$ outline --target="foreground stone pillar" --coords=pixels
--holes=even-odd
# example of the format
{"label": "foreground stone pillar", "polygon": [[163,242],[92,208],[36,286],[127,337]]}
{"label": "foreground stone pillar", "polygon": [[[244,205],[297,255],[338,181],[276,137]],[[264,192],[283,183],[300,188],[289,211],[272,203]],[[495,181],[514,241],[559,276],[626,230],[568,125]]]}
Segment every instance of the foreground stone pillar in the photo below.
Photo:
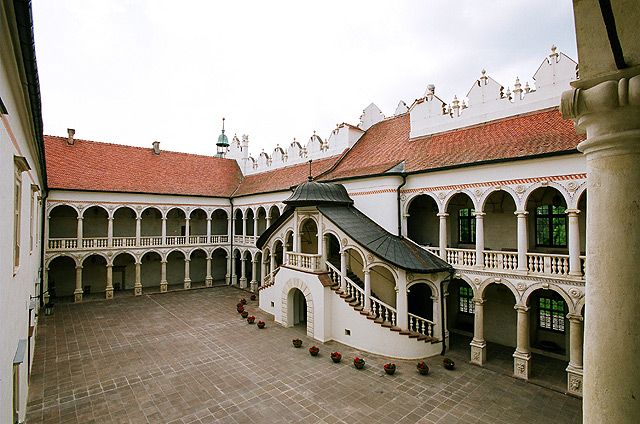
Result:
{"label": "foreground stone pillar", "polygon": [[484,219],[485,213],[476,211],[474,212],[476,225],[476,258],[475,267],[480,269],[484,269],[484,250],[485,246],[484,233]]}
{"label": "foreground stone pillar", "polygon": [[113,294],[112,273],[112,266],[111,264],[107,264],[106,269],[107,272],[106,277],[106,286],[105,295],[106,299],[111,299],[113,298]]}
{"label": "foreground stone pillar", "polygon": [[257,270],[257,263],[255,259],[255,258],[251,261],[252,267],[252,279],[250,282],[250,290],[253,292],[257,291],[258,286],[258,282],[256,278]]}
{"label": "foreground stone pillar", "polygon": [[515,211],[514,213],[517,217],[517,249],[518,271],[528,272],[527,258],[528,244],[527,221],[527,211]]}
{"label": "foreground stone pillar", "polygon": [[135,264],[135,274],[134,295],[138,296],[142,295],[141,273],[141,262],[137,261]]}
{"label": "foreground stone pillar", "polygon": [[439,252],[441,259],[446,260],[447,235],[447,221],[448,213],[438,213],[437,215],[439,218]]}
{"label": "foreground stone pillar", "polygon": [[530,374],[530,368],[531,354],[529,351],[529,308],[522,305],[517,305],[514,307],[517,311],[517,345],[516,350],[513,355],[514,361],[514,376],[525,380],[529,378]]}
{"label": "foreground stone pillar", "polygon": [[84,268],[80,265],[76,265],[76,277],[74,295],[74,300],[76,303],[81,302],[83,298],[82,279],[82,268]]}
{"label": "foreground stone pillar", "polygon": [[587,227],[589,234],[587,238],[587,266],[585,295],[587,316],[585,323],[584,379],[583,390],[583,417],[585,423],[620,422],[636,422],[640,416],[640,367],[637,359],[640,342],[640,293],[638,289],[638,277],[640,273],[640,127],[640,68],[636,66],[607,75],[610,80],[602,82],[585,80],[573,84],[581,87],[563,93],[561,106],[564,117],[575,120],[578,129],[586,131],[588,138],[577,147],[587,156]]}
{"label": "foreground stone pillar", "polygon": [[166,276],[166,269],[167,261],[162,259],[161,264],[161,277],[160,288],[160,292],[163,293],[167,292],[168,284]]}
{"label": "foreground stone pillar", "polygon": [[583,341],[582,316],[574,314],[569,314],[568,317],[570,324],[570,361],[566,370],[567,372],[567,392],[576,396],[582,397],[583,381]]}
{"label": "foreground stone pillar", "polygon": [[475,306],[474,333],[474,337],[470,344],[471,348],[471,362],[482,366],[486,361],[486,342],[484,338],[484,323],[483,304],[487,301],[482,298],[474,298],[473,301]]}
{"label": "foreground stone pillar", "polygon": [[211,257],[207,255],[206,262],[206,272],[205,283],[206,287],[211,287],[213,281],[211,273]]}
{"label": "foreground stone pillar", "polygon": [[247,287],[246,268],[246,259],[245,257],[241,257],[241,272],[239,284],[241,288],[245,288]]}
{"label": "foreground stone pillar", "polygon": [[185,258],[184,279],[184,289],[189,289],[191,288],[190,269],[190,260],[189,258]]}

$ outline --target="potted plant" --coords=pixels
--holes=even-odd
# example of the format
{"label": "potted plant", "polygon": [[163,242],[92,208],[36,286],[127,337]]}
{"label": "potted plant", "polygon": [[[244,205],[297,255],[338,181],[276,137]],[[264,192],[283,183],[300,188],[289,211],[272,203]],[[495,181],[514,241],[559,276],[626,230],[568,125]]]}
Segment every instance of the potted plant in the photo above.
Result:
{"label": "potted plant", "polygon": [[239,313],[243,313],[244,311],[244,307],[240,306],[241,307],[237,307],[237,312]]}
{"label": "potted plant", "polygon": [[354,360],[354,365],[356,369],[363,369],[365,365],[365,360],[362,358],[356,357]]}
{"label": "potted plant", "polygon": [[319,348],[314,345],[315,346],[313,346],[309,348],[309,353],[310,351],[311,356],[317,356],[319,352]]}
{"label": "potted plant", "polygon": [[330,354],[330,356],[334,363],[339,363],[341,360],[342,356],[341,354],[337,352],[334,352]]}
{"label": "potted plant", "polygon": [[429,368],[427,364],[423,361],[424,362],[420,362],[417,364],[417,368],[419,372],[421,375],[425,375],[428,374],[429,370]]}
{"label": "potted plant", "polygon": [[266,324],[265,323],[264,321],[258,321],[257,324],[258,328],[262,329],[263,328],[264,328]]}
{"label": "potted plant", "polygon": [[238,302],[236,306],[237,308],[244,307],[244,304],[242,302]]}
{"label": "potted plant", "polygon": [[243,310],[243,312],[241,314],[242,318],[247,318],[248,316],[248,312]]}
{"label": "potted plant", "polygon": [[247,302],[245,298],[241,298],[239,303],[242,305],[245,305]]}
{"label": "potted plant", "polygon": [[255,294],[251,294],[250,296],[250,300],[254,301],[256,300],[256,296]]}
{"label": "potted plant", "polygon": [[394,374],[396,370],[396,365],[393,363],[388,363],[384,365],[384,369],[387,374],[390,375]]}
{"label": "potted plant", "polygon": [[301,340],[298,338],[292,340],[293,346],[296,348],[300,348],[302,345],[302,340]]}
{"label": "potted plant", "polygon": [[453,370],[455,365],[454,361],[448,358],[444,358],[443,361],[443,365],[446,369],[451,370]]}
{"label": "potted plant", "polygon": [[249,316],[248,318],[247,316],[247,321],[249,324],[253,324],[255,320],[255,316]]}

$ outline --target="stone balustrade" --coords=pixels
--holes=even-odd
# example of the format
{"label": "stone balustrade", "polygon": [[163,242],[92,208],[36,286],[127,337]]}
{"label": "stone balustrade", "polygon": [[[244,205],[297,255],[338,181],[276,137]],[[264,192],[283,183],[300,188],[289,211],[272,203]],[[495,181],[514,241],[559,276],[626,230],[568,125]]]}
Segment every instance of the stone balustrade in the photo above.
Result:
{"label": "stone balustrade", "polygon": [[[188,236],[190,237],[180,236],[167,236],[164,244],[161,236],[140,237],[138,243],[136,237],[113,237],[110,242],[107,237],[87,238],[82,238],[78,247],[78,238],[48,238],[48,251],[64,250],[97,249],[131,247],[165,246],[200,245],[219,245],[229,243],[229,235],[211,235],[213,236],[200,235]],[[256,236],[237,236],[243,240],[237,244],[244,244],[255,245]]]}
{"label": "stone balustrade", "polygon": [[285,262],[290,267],[302,270],[316,272],[325,271],[322,263],[322,255],[312,254],[306,254],[291,252],[287,252]]}

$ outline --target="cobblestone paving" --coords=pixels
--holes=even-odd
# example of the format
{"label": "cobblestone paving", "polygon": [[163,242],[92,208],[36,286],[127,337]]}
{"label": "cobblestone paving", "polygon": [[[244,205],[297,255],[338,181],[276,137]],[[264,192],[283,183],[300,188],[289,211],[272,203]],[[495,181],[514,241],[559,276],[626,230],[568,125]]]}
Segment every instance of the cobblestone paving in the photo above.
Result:
{"label": "cobblestone paving", "polygon": [[[414,361],[398,361],[396,374],[388,377],[382,369],[388,358],[362,352],[334,342],[318,343],[305,336],[303,327],[283,328],[257,309],[257,302],[248,301],[247,310],[268,325],[261,330],[242,319],[234,309],[238,299],[249,295],[231,286],[94,302],[56,305],[54,316],[40,316],[27,414],[27,423],[317,423],[581,423],[581,400],[469,364],[467,357],[452,351],[457,367],[450,372],[441,367],[441,356],[427,359],[431,372],[426,376],[417,374]],[[355,355],[366,358],[365,370],[356,370],[351,363]],[[328,358],[331,351],[343,353],[343,362],[335,364]],[[291,339],[299,336],[305,343],[302,349],[292,348]],[[321,348],[318,357],[310,357],[307,348],[314,344]]]}

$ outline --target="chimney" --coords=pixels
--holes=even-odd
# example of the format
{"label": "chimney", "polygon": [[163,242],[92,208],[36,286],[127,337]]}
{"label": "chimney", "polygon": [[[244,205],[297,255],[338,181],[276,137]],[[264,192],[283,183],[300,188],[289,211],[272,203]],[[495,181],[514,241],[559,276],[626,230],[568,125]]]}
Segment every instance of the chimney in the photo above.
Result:
{"label": "chimney", "polygon": [[155,155],[160,155],[160,151],[159,146],[160,142],[158,141],[154,141],[153,144],[153,150]]}
{"label": "chimney", "polygon": [[68,138],[67,143],[69,145],[74,145],[74,141],[75,129],[68,128],[67,130],[68,134]]}

